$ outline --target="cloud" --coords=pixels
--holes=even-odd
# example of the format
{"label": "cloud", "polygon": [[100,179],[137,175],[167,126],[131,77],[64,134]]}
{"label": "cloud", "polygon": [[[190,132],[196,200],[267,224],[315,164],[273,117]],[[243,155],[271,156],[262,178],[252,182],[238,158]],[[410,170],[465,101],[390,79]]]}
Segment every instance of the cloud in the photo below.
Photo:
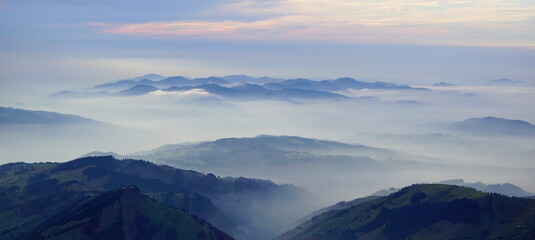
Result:
{"label": "cloud", "polygon": [[206,96],[210,95],[210,94],[202,89],[190,89],[192,90],[182,91],[167,91],[157,90],[149,93],[150,95],[161,96],[176,95],[180,96],[184,96],[193,95],[193,96],[197,95],[202,96]]}
{"label": "cloud", "polygon": [[[228,4],[224,10],[253,15],[269,15],[302,16],[313,22],[329,22],[333,23],[367,25],[376,26],[433,23],[464,23],[525,21],[534,17],[535,3],[522,4],[511,1],[498,0],[450,1],[446,0],[438,1],[419,0],[407,1],[390,0],[368,1],[326,0],[281,0],[263,4],[256,1],[245,1]],[[513,9],[532,10],[521,14],[515,13],[499,12],[505,10],[515,10]]]}
{"label": "cloud", "polygon": [[109,29],[102,30],[105,33],[124,34],[133,35],[163,35],[188,36],[218,34],[230,33],[237,32],[241,30],[252,29],[269,29],[273,21],[260,21],[250,22],[228,21],[221,21],[217,22],[211,21],[179,21],[177,22],[159,22],[135,24],[130,24],[118,25]]}
{"label": "cloud", "polygon": [[[229,3],[216,9],[207,10],[200,18],[204,17],[208,20],[191,20],[114,24],[98,23],[91,26],[100,27],[103,33],[142,36],[182,38],[196,38],[246,40],[269,40],[298,41],[302,40],[337,41],[356,43],[471,45],[535,45],[535,34],[525,30],[533,27],[535,15],[535,3],[523,3],[519,1],[489,0],[456,0],[426,1],[422,0],[404,1],[385,0],[373,1],[325,0],[279,0],[277,1],[241,1]],[[210,20],[209,15],[218,16],[236,16],[223,20]]]}

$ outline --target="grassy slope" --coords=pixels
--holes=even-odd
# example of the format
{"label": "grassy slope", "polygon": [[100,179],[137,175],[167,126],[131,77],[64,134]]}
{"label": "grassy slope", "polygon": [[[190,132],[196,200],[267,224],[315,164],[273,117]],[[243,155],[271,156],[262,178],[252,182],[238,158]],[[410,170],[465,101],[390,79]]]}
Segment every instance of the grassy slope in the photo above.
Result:
{"label": "grassy slope", "polygon": [[42,229],[29,238],[37,240],[44,239],[127,239],[232,239],[227,235],[222,233],[206,222],[191,216],[182,210],[166,207],[141,194],[136,187],[123,187],[83,201],[71,211],[68,210],[44,224]]}
{"label": "grassy slope", "polygon": [[[29,231],[74,201],[89,194],[96,194],[123,186],[130,185],[135,185],[156,200],[163,204],[178,208],[183,208],[206,219],[226,232],[240,234],[243,230],[237,228],[237,220],[249,223],[259,217],[270,217],[270,212],[262,208],[262,201],[270,202],[274,196],[287,194],[294,197],[301,193],[299,189],[289,186],[279,186],[269,181],[243,178],[219,178],[211,174],[204,174],[197,172],[156,165],[145,161],[133,160],[118,160],[107,156],[83,158],[64,163],[39,163],[31,164],[23,163],[0,165],[0,220],[5,219],[10,221],[0,221],[0,237],[9,239]],[[249,231],[253,234],[261,230],[267,234],[272,231],[262,224],[251,225]],[[215,207],[212,201],[217,201],[218,205],[225,213]]]}
{"label": "grassy slope", "polygon": [[[377,198],[352,207],[328,212],[313,218],[309,221],[282,235],[279,239],[307,240],[322,239],[378,239],[441,239],[458,239],[464,237],[474,239],[531,239],[535,237],[535,201],[517,198],[511,198],[495,194],[486,194],[469,188],[435,184],[415,185],[405,188],[398,192],[385,197]],[[426,194],[419,202],[415,196],[421,195]]]}
{"label": "grassy slope", "polygon": [[[124,185],[135,183],[142,186],[154,196],[171,195],[165,199],[161,199],[163,203],[174,207],[186,209],[193,214],[197,214],[230,229],[235,228],[235,223],[230,219],[226,218],[220,210],[216,208],[208,198],[188,191],[183,188],[175,188],[170,184],[166,184],[157,180],[132,177],[127,174],[122,175],[111,169],[102,169],[109,166],[110,162],[103,164],[96,161],[94,163],[80,164],[67,164],[47,163],[25,164],[26,163],[3,165],[0,169],[0,207],[0,219],[5,220],[0,222],[0,236],[7,239],[14,238],[28,232],[72,203],[88,195],[106,191]],[[131,171],[134,175],[137,168],[143,168],[143,166],[127,166],[146,164],[142,162],[130,161],[130,163],[116,160],[106,159],[105,161],[115,162],[125,172]],[[202,179],[205,175],[190,171],[180,171],[183,181],[180,185],[188,185],[192,181]],[[221,179],[221,189],[230,188],[231,179]],[[175,171],[176,169],[162,167],[163,172]],[[142,176],[149,177],[147,173],[138,173]],[[153,175],[158,175],[157,170],[153,169]],[[160,174],[163,181],[167,174]]]}

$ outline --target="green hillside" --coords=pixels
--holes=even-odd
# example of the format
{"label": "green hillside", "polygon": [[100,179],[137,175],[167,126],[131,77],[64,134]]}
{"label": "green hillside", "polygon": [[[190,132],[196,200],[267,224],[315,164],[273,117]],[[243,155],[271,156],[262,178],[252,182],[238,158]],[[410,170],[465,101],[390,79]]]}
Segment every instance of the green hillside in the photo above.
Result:
{"label": "green hillside", "polygon": [[279,186],[269,181],[244,178],[219,178],[212,174],[203,174],[195,171],[183,170],[139,160],[118,160],[110,156],[81,158],[65,163],[13,163],[0,166],[0,239],[17,239],[26,233],[30,232],[45,221],[79,200],[124,186],[136,185],[144,193],[160,203],[176,208],[183,209],[208,221],[224,231],[242,239],[261,236],[264,238],[282,231],[282,225],[287,223],[267,225],[263,224],[277,217],[277,211],[284,212],[296,205],[304,195],[302,190],[291,186]]}
{"label": "green hillside", "polygon": [[388,196],[372,199],[346,208],[333,210],[317,216],[280,236],[278,240],[306,240],[387,239],[535,239],[535,200],[507,197],[502,195],[481,193],[471,188],[437,184],[421,184],[404,188],[399,191]]}
{"label": "green hillside", "polygon": [[39,229],[27,239],[32,240],[57,239],[67,240],[114,239],[114,240],[129,239],[159,240],[182,239],[195,240],[199,239],[213,240],[217,239],[226,240],[231,240],[231,237],[218,230],[205,221],[190,215],[182,210],[166,207],[152,200],[148,197],[140,193],[139,189],[135,187],[124,187],[107,192],[95,197],[91,197],[77,203],[75,207],[66,209],[58,215],[42,224]]}

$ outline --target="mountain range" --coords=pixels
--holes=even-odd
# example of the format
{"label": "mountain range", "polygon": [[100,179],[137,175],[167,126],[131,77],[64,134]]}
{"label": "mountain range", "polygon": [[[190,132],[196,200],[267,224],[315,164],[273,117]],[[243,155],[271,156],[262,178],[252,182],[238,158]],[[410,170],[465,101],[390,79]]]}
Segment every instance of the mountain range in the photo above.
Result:
{"label": "mountain range", "polygon": [[457,186],[436,184],[419,184],[410,186],[384,197],[370,197],[365,199],[353,200],[354,204],[346,207],[337,208],[314,217],[284,234],[276,239],[283,240],[324,240],[367,239],[503,239],[535,239],[535,223],[534,219],[535,199],[513,198],[497,194],[489,194],[477,191],[471,188]]}
{"label": "mountain range", "polygon": [[244,75],[234,75],[219,77],[196,78],[192,79],[180,76],[169,77],[165,78],[159,75],[148,75],[140,77],[97,85],[93,87],[79,91],[71,91],[65,90],[52,94],[53,97],[91,97],[114,96],[137,96],[147,94],[158,90],[170,92],[180,92],[195,89],[202,90],[212,95],[235,100],[281,100],[304,99],[348,99],[350,98],[338,92],[350,89],[360,90],[365,89],[408,90],[428,90],[424,88],[417,88],[409,86],[383,82],[368,82],[357,80],[350,78],[340,78],[333,80],[327,80],[317,81],[306,79],[279,79],[264,77],[257,78]]}
{"label": "mountain range", "polygon": [[[64,225],[65,221],[47,223],[49,219],[65,218],[65,214],[72,218],[87,211],[83,210],[64,213],[92,197],[126,186],[135,185],[143,193],[161,204],[184,210],[205,219],[218,228],[239,239],[268,239],[283,231],[285,226],[294,219],[287,214],[299,215],[309,210],[303,204],[305,198],[309,198],[304,190],[288,185],[277,185],[270,181],[244,178],[221,178],[211,174],[203,174],[195,171],[183,170],[139,160],[118,160],[110,156],[86,157],[63,163],[11,163],[0,166],[0,219],[11,219],[0,224],[0,239],[19,239],[33,232],[51,233],[55,225]],[[150,212],[139,212],[142,218],[156,217],[162,221],[162,216],[143,216]],[[50,230],[40,230],[45,226],[50,226]],[[110,214],[116,214],[118,210],[113,210]],[[142,206],[148,205],[145,201]]]}

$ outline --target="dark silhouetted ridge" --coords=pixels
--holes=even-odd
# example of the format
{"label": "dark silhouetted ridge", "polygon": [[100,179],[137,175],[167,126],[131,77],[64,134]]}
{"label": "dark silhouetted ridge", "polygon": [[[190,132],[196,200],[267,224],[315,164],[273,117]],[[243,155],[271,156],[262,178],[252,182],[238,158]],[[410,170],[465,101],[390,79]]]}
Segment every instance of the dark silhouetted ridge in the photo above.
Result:
{"label": "dark silhouetted ridge", "polygon": [[139,188],[132,186],[118,188],[81,202],[78,206],[72,209],[68,209],[44,224],[42,228],[32,235],[29,239],[113,239],[119,240],[124,239],[151,239],[156,240],[163,239],[232,239],[231,237],[218,230],[205,221],[190,215],[182,210],[170,208],[159,204],[141,193]]}

